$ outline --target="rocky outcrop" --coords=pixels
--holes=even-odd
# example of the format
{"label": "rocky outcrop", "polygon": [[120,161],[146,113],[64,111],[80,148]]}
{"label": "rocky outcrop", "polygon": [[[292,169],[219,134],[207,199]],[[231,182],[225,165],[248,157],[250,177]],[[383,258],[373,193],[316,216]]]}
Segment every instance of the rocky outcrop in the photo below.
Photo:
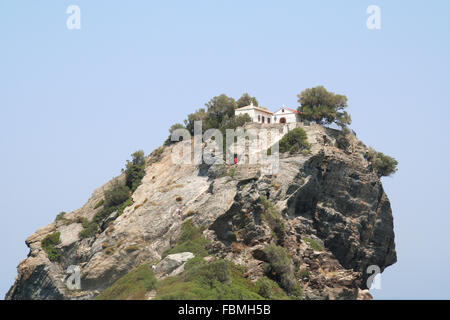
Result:
{"label": "rocky outcrop", "polygon": [[[163,252],[172,247],[179,234],[181,225],[187,219],[192,219],[195,224],[205,228],[204,234],[210,241],[210,253],[247,267],[247,276],[255,281],[263,274],[264,248],[269,242],[276,242],[286,248],[294,263],[297,277],[306,299],[356,299],[371,296],[366,291],[367,267],[374,264],[382,270],[396,262],[392,214],[389,201],[378,177],[364,157],[367,147],[353,135],[317,125],[304,126],[313,149],[310,154],[281,155],[278,173],[269,175],[263,172],[255,165],[228,166],[224,165],[174,165],[170,153],[180,152],[185,141],[165,148],[150,155],[147,162],[146,174],[141,184],[132,196],[134,202],[118,217],[113,215],[103,222],[101,233],[89,239],[78,239],[82,219],[91,219],[99,209],[94,208],[112,182],[108,183],[95,191],[87,203],[81,208],[65,215],[63,219],[39,230],[25,241],[31,250],[28,257],[19,264],[17,280],[7,294],[6,299],[77,299],[93,297],[135,267],[149,261],[160,261]],[[39,243],[48,233],[60,231],[62,258],[57,262],[50,262]],[[266,198],[274,207],[285,224],[284,231],[275,237],[268,223],[263,218],[264,207],[261,198]],[[81,292],[71,292],[65,285],[67,268],[73,264],[81,268]]]}
{"label": "rocky outcrop", "polygon": [[154,269],[156,274],[164,276],[165,275],[176,275],[182,273],[184,270],[184,264],[190,259],[194,258],[194,254],[190,252],[181,252],[183,253],[172,254],[167,256],[156,265]]}

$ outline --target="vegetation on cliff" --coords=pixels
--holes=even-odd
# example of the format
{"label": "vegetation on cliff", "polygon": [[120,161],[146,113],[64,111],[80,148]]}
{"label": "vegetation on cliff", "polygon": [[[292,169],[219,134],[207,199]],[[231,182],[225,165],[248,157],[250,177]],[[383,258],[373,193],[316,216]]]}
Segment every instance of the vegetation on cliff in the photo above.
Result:
{"label": "vegetation on cliff", "polygon": [[[202,133],[209,129],[217,129],[224,133],[226,129],[235,129],[242,126],[247,122],[251,122],[251,118],[247,114],[243,115],[235,116],[234,112],[236,108],[249,105],[252,101],[254,105],[258,105],[257,99],[245,93],[236,101],[235,99],[224,94],[214,97],[205,104],[206,109],[204,108],[197,109],[194,113],[188,114],[187,119],[184,120],[184,125],[178,123],[171,126],[169,130],[170,134],[177,129],[183,128],[187,129],[192,136],[194,133],[194,121],[202,121]],[[166,146],[172,143],[170,135],[165,143]]]}
{"label": "vegetation on cliff", "polygon": [[273,244],[269,244],[264,250],[267,257],[268,262],[265,267],[266,275],[272,278],[290,295],[296,298],[302,298],[302,291],[295,276],[293,263],[286,250],[284,247]]}
{"label": "vegetation on cliff", "polygon": [[280,214],[273,205],[265,196],[261,196],[261,201],[263,208],[262,214],[261,214],[263,221],[267,222],[273,233],[275,241],[280,241],[286,228],[283,220]]}
{"label": "vegetation on cliff", "polygon": [[166,252],[163,256],[180,252],[194,252],[196,257],[185,263],[184,270],[181,274],[157,280],[149,264],[145,264],[131,272],[117,281],[99,295],[96,299],[103,300],[132,299],[146,299],[149,292],[154,290],[154,299],[169,300],[182,300],[186,299],[195,300],[211,299],[216,300],[233,300],[252,299],[250,300],[301,298],[301,289],[295,279],[292,262],[285,249],[274,245],[267,246],[265,250],[268,258],[266,269],[267,276],[260,277],[259,281],[253,282],[246,277],[247,269],[228,260],[214,258],[206,260],[203,258],[208,255],[207,247],[209,243],[202,234],[203,228],[196,227],[190,218],[182,225],[182,229],[176,244],[173,248]]}
{"label": "vegetation on cliff", "polygon": [[244,93],[237,101],[236,103],[238,108],[244,107],[253,104],[254,106],[258,106],[259,105],[258,101],[255,97],[251,97],[248,93]]}
{"label": "vegetation on cliff", "polygon": [[343,109],[347,108],[347,98],[345,95],[335,94],[326,90],[323,86],[317,86],[317,87],[306,89],[297,96],[300,104],[298,110],[301,114],[302,119],[306,120],[313,121],[319,124],[328,124],[335,123],[342,127],[351,124],[351,116]]}
{"label": "vegetation on cliff", "polygon": [[282,137],[282,138],[279,142],[279,152],[282,153],[288,152],[292,154],[295,153],[301,152],[306,154],[310,152],[311,144],[308,143],[307,139],[307,135],[303,128],[295,128]]}
{"label": "vegetation on cliff", "polygon": [[[343,292],[352,292],[344,298],[355,299],[364,280],[358,268],[372,261],[384,261],[383,268],[396,262],[392,217],[388,200],[377,177],[389,175],[396,171],[397,161],[364,145],[347,130],[337,131],[317,124],[292,130],[280,140],[280,151],[291,153],[311,153],[309,157],[291,157],[286,153],[281,159],[278,174],[266,175],[257,170],[244,170],[239,166],[208,167],[176,166],[167,161],[169,154],[183,146],[158,147],[146,160],[142,151],[135,152],[126,164],[121,176],[97,189],[83,208],[73,212],[60,214],[48,229],[27,239],[27,244],[33,251],[37,240],[47,255],[34,251],[22,270],[32,270],[33,276],[20,271],[18,279],[8,295],[7,299],[52,298],[92,299],[107,284],[113,284],[96,298],[103,299],[336,299],[344,297]],[[207,104],[208,109],[194,116],[214,117],[216,113],[221,115],[221,129],[244,124],[246,120],[236,117],[229,119],[228,110],[241,104],[255,103],[249,95],[240,101],[218,96]],[[82,279],[82,291],[73,294],[64,290],[64,264],[79,264],[89,285]],[[165,256],[178,253],[188,254],[191,260],[183,260],[174,270],[155,265],[160,258],[178,262],[175,257]],[[361,218],[375,213],[382,223],[360,223]],[[114,221],[133,200],[137,203],[120,221]],[[150,176],[138,193],[133,194],[143,180],[146,169]],[[126,276],[119,278],[118,270],[131,270]],[[37,279],[51,279],[45,286]],[[28,296],[22,289],[26,284],[30,288]],[[359,233],[367,234],[367,241],[362,241]],[[315,145],[312,152],[307,138]],[[177,123],[171,130],[185,126]],[[84,229],[79,233],[81,221]],[[219,180],[223,176],[233,178]]]}
{"label": "vegetation on cliff", "polygon": [[302,239],[314,250],[317,251],[323,251],[324,249],[324,247],[319,243],[313,239],[306,237]]}
{"label": "vegetation on cliff", "polygon": [[132,154],[132,161],[127,160],[126,167],[124,171],[125,175],[125,182],[123,183],[116,180],[113,182],[112,187],[104,192],[104,198],[95,205],[95,209],[102,207],[94,216],[91,221],[84,219],[82,222],[83,229],[79,234],[81,239],[92,237],[97,233],[103,220],[110,216],[113,212],[117,212],[116,217],[120,215],[126,207],[132,204],[131,195],[141,183],[145,173],[145,163],[146,163],[143,150],[139,150]]}
{"label": "vegetation on cliff", "polygon": [[149,263],[146,263],[132,271],[118,280],[112,285],[95,298],[98,300],[141,300],[145,299],[145,294],[155,288],[157,280],[152,270]]}
{"label": "vegetation on cliff", "polygon": [[125,172],[126,179],[125,184],[133,193],[141,183],[142,179],[145,174],[145,166],[146,164],[144,152],[143,150],[139,150],[131,155],[132,157],[131,161],[127,160]]}
{"label": "vegetation on cliff", "polygon": [[55,232],[46,236],[41,242],[42,249],[46,252],[48,257],[50,261],[57,261],[59,260],[61,256],[61,252],[56,246],[61,243],[60,236],[60,232]]}
{"label": "vegetation on cliff", "polygon": [[371,163],[372,167],[379,177],[385,176],[389,176],[396,172],[397,170],[398,161],[390,156],[386,155],[381,152],[378,152],[370,147],[365,156],[367,160]]}
{"label": "vegetation on cliff", "polygon": [[175,246],[164,253],[163,256],[164,257],[170,254],[178,253],[183,252],[191,252],[197,257],[203,257],[208,255],[208,251],[206,250],[206,246],[209,242],[205,238],[202,233],[204,229],[199,227],[195,226],[191,218],[183,223],[181,229],[181,233],[179,237]]}
{"label": "vegetation on cliff", "polygon": [[221,259],[208,263],[203,258],[199,257],[190,260],[186,263],[184,272],[180,275],[168,277],[158,281],[151,269],[149,264],[145,264],[127,274],[97,296],[95,300],[146,300],[149,292],[155,290],[155,299],[164,300],[237,300],[288,299],[286,293],[279,287],[277,283],[265,277],[261,277],[257,282],[252,282],[245,276],[246,268],[235,264],[230,261]]}
{"label": "vegetation on cliff", "polygon": [[166,278],[157,284],[157,294],[156,299],[167,300],[204,300],[208,299],[217,300],[259,300],[264,298],[258,294],[258,287],[248,279],[244,277],[245,268],[234,264],[230,261],[220,259],[213,262],[207,263],[201,258],[190,263],[186,263],[185,272],[178,276]]}

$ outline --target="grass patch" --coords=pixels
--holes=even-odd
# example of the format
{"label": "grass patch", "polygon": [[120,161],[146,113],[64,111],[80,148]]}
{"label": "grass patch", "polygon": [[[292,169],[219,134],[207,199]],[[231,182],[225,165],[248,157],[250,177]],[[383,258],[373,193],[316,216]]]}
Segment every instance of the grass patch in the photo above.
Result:
{"label": "grass patch", "polygon": [[263,276],[255,283],[257,288],[257,291],[259,295],[266,299],[273,300],[283,300],[287,299],[287,295],[286,294],[279,286],[276,282],[264,276]]}
{"label": "grass patch", "polygon": [[105,200],[103,199],[102,199],[96,203],[94,207],[94,210],[99,208],[100,207],[104,205]]}
{"label": "grass patch", "polygon": [[56,216],[55,221],[56,222],[66,219],[64,217],[66,214],[67,213],[63,211],[61,212]]}
{"label": "grass patch", "polygon": [[288,299],[287,295],[275,282],[265,277],[254,283],[245,277],[246,268],[234,264],[230,261],[221,259],[208,263],[201,257],[196,257],[185,263],[185,271],[177,276],[168,277],[160,281],[156,279],[150,265],[146,264],[130,272],[101,293],[95,300],[135,300],[146,299],[146,294],[150,291],[156,289],[157,293],[155,300],[252,300],[275,299]]}
{"label": "grass patch", "polygon": [[172,248],[164,253],[163,256],[164,257],[170,254],[178,253],[183,252],[191,252],[197,257],[203,257],[208,255],[208,251],[206,250],[206,246],[209,242],[204,238],[203,233],[203,228],[200,228],[194,225],[192,218],[184,222],[181,228],[181,233],[178,240],[176,245]]}
{"label": "grass patch", "polygon": [[227,166],[223,165],[222,170],[222,172],[219,177],[229,177],[234,178],[234,177],[236,173],[236,169],[237,168],[233,167],[229,169],[228,170]]}
{"label": "grass patch", "polygon": [[48,257],[50,261],[57,261],[60,259],[61,255],[60,249],[54,247],[61,243],[60,236],[60,232],[55,232],[53,233],[48,235],[41,241],[41,245],[42,249],[46,252]]}
{"label": "grass patch", "polygon": [[277,282],[287,293],[290,297],[297,299],[301,299],[302,291],[294,273],[294,268],[293,263],[287,252],[285,248],[273,244],[269,244],[264,250],[267,257],[268,262],[265,267],[266,274]]}
{"label": "grass patch", "polygon": [[99,300],[144,300],[146,292],[153,290],[155,288],[157,280],[148,263],[137,268],[118,280],[94,299]]}
{"label": "grass patch", "polygon": [[260,199],[263,206],[263,211],[261,215],[263,221],[267,222],[267,223],[272,230],[274,236],[277,241],[283,238],[284,233],[286,228],[283,220],[280,213],[276,209],[272,203],[264,196],[261,196]]}
{"label": "grass patch", "polygon": [[117,212],[118,216],[119,216],[124,212],[125,208],[133,204],[133,202],[131,198],[132,197],[129,198],[123,203],[118,207]]}
{"label": "grass patch", "polygon": [[311,275],[310,271],[306,269],[303,269],[299,271],[299,276],[303,279],[309,279]]}
{"label": "grass patch", "polygon": [[91,222],[87,219],[83,219],[82,224],[83,228],[84,229],[80,231],[79,236],[82,239],[93,237],[97,232],[98,230],[98,225],[95,223]]}
{"label": "grass patch", "polygon": [[313,250],[318,251],[323,251],[324,249],[324,247],[316,241],[310,238],[303,238],[303,241],[307,243]]}
{"label": "grass patch", "polygon": [[190,264],[186,263],[185,272],[179,276],[166,278],[157,284],[157,295],[156,299],[163,300],[183,300],[187,299],[192,300],[259,300],[264,299],[257,293],[258,287],[253,283],[244,277],[245,268],[233,264],[232,262],[224,260],[219,260],[210,263],[206,263],[202,260],[198,259],[191,259]]}

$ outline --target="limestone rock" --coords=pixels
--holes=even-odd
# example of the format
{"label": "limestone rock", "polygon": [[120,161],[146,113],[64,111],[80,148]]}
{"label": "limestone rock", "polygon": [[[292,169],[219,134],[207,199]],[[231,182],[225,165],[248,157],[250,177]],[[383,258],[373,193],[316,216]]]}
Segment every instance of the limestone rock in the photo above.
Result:
{"label": "limestone rock", "polygon": [[[280,154],[279,172],[267,175],[258,165],[181,165],[172,163],[171,154],[180,152],[187,141],[164,147],[163,152],[150,155],[142,183],[132,195],[132,204],[119,216],[111,216],[103,221],[101,232],[89,239],[78,239],[82,219],[91,219],[100,209],[95,206],[103,197],[103,192],[112,187],[113,180],[95,190],[85,205],[79,209],[66,214],[63,219],[40,229],[25,241],[31,252],[18,266],[18,277],[7,294],[5,299],[83,299],[93,297],[130,271],[146,262],[159,262],[164,252],[172,246],[180,233],[182,223],[188,219],[205,229],[204,234],[210,241],[210,260],[224,258],[247,267],[249,279],[256,280],[264,273],[264,247],[272,241],[285,247],[294,262],[297,279],[303,289],[305,299],[355,299],[365,297],[367,266],[376,265],[382,270],[396,262],[392,214],[390,204],[379,179],[364,156],[368,148],[351,133],[343,137],[341,132],[318,125],[304,126],[312,147],[311,154]],[[261,196],[266,197],[278,211],[285,225],[284,231],[275,239],[271,228],[262,217],[263,208]],[[158,264],[157,271],[169,274],[182,272],[185,261],[193,257],[191,252],[167,256]],[[47,234],[60,231],[62,243],[58,247],[63,254],[58,262],[51,262],[41,247],[41,241]],[[72,265],[80,266],[82,293],[69,292],[65,285],[65,270]],[[314,250],[306,239],[313,239],[323,250]],[[115,179],[124,179],[123,174]]]}
{"label": "limestone rock", "polygon": [[155,272],[158,274],[169,274],[173,272],[173,271],[177,271],[172,275],[176,275],[182,272],[185,269],[181,269],[179,268],[184,266],[184,263],[191,259],[195,257],[193,253],[189,252],[181,252],[183,253],[178,253],[169,255],[167,256],[160,262],[156,265]]}

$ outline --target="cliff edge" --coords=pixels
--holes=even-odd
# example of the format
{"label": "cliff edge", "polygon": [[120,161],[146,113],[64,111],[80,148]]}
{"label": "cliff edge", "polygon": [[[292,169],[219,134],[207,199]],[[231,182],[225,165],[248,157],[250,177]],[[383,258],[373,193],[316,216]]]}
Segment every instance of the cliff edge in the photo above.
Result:
{"label": "cliff edge", "polygon": [[[396,262],[392,213],[389,200],[384,191],[380,179],[365,156],[368,148],[352,134],[314,124],[303,127],[311,144],[311,153],[281,154],[278,173],[271,175],[263,174],[258,165],[176,165],[172,163],[171,152],[179,152],[185,141],[159,148],[147,157],[144,179],[132,195],[132,200],[122,213],[113,212],[101,221],[98,232],[91,237],[81,238],[79,234],[83,229],[83,221],[91,220],[100,209],[104,191],[110,189],[115,182],[125,179],[123,175],[97,189],[83,207],[40,229],[25,241],[31,252],[19,265],[17,277],[5,299],[93,299],[125,275],[146,263],[157,264],[179,240],[183,225],[188,221],[200,228],[207,243],[205,262],[224,259],[244,268],[243,277],[250,283],[255,283],[262,277],[268,277],[286,288],[274,267],[269,273],[270,257],[266,248],[270,243],[286,251],[291,262],[290,271],[301,289],[302,299],[345,299],[370,298],[366,286],[368,266],[375,265],[382,271]],[[54,232],[59,232],[60,240],[56,247],[61,254],[57,260],[52,261],[42,247],[42,240]],[[81,290],[68,290],[66,283],[68,275],[66,271],[69,266],[79,266],[81,273]],[[159,294],[156,288],[144,297],[151,299]]]}

